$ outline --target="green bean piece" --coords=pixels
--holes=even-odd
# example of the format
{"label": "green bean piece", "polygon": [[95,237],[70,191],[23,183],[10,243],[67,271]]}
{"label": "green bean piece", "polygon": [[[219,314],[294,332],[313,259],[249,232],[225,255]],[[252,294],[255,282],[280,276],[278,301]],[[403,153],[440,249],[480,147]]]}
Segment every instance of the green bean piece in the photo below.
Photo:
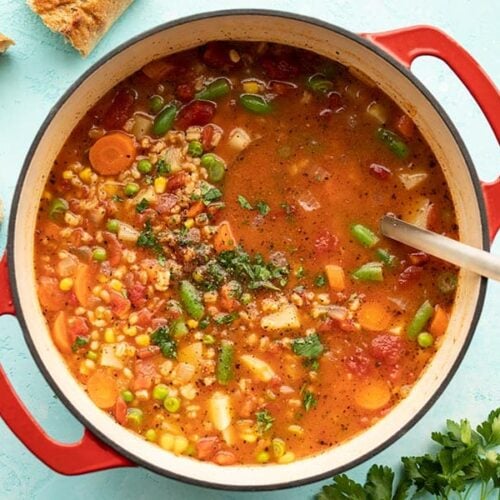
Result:
{"label": "green bean piece", "polygon": [[432,346],[434,342],[434,337],[428,332],[422,332],[418,334],[417,338],[417,342],[421,348],[427,348]]}
{"label": "green bean piece", "polygon": [[183,280],[180,285],[180,298],[185,310],[193,319],[197,320],[201,319],[204,314],[205,310],[198,291],[190,282]]}
{"label": "green bean piece", "polygon": [[225,164],[223,160],[216,155],[212,153],[206,153],[201,158],[201,165],[206,169],[208,174],[208,178],[210,182],[220,182],[224,178],[225,172]]}
{"label": "green bean piece", "polygon": [[69,208],[68,202],[61,198],[54,198],[51,202],[49,208],[49,217],[52,219],[56,219],[63,215]]}
{"label": "green bean piece", "polygon": [[308,85],[314,92],[326,94],[333,89],[333,84],[330,80],[326,79],[324,75],[317,73],[319,74],[312,75],[308,80]]}
{"label": "green bean piece", "polygon": [[447,294],[451,293],[456,290],[458,280],[455,273],[449,271],[445,271],[438,275],[437,280],[437,284],[438,288],[442,293]]}
{"label": "green bean piece", "polygon": [[162,96],[156,95],[154,95],[150,98],[149,103],[149,108],[151,112],[155,114],[159,112],[160,112],[164,105],[164,100]]}
{"label": "green bean piece", "polygon": [[419,308],[416,312],[414,316],[407,329],[407,334],[410,339],[415,340],[419,334],[424,330],[428,322],[433,315],[434,309],[431,303],[427,299]]}
{"label": "green bean piece", "polygon": [[106,224],[106,229],[110,232],[114,233],[118,233],[118,232],[120,228],[120,222],[116,219],[109,219]]}
{"label": "green bean piece", "polygon": [[226,95],[230,93],[231,87],[230,82],[225,78],[218,78],[212,82],[199,92],[195,94],[196,99],[207,100],[215,100]]}
{"label": "green bean piece", "polygon": [[367,248],[371,248],[378,243],[380,239],[375,233],[365,226],[361,224],[356,224],[351,227],[351,233],[356,240],[362,245]]}
{"label": "green bean piece", "polygon": [[372,281],[379,282],[383,281],[383,270],[381,262],[370,262],[363,265],[356,270],[352,274],[353,278],[360,281]]}
{"label": "green bean piece", "polygon": [[405,142],[395,133],[390,130],[383,127],[377,128],[377,138],[389,148],[396,156],[400,158],[404,158],[408,156],[409,150]]}
{"label": "green bean piece", "polygon": [[175,338],[179,338],[184,336],[188,334],[188,328],[184,319],[180,318],[177,318],[171,325],[170,330],[172,334]]}
{"label": "green bean piece", "polygon": [[161,136],[165,134],[172,128],[177,112],[177,108],[172,104],[168,104],[170,105],[165,106],[161,112],[155,117],[153,125],[153,133],[157,136]]}
{"label": "green bean piece", "polygon": [[386,265],[388,266],[392,266],[395,264],[396,258],[395,256],[391,254],[388,250],[380,248],[378,248],[375,252],[378,259]]}
{"label": "green bean piece", "polygon": [[219,350],[218,360],[216,370],[216,377],[218,382],[222,384],[226,384],[234,378],[234,344],[229,341],[222,341],[221,346]]}
{"label": "green bean piece", "polygon": [[264,97],[257,94],[241,94],[239,100],[240,104],[247,110],[256,114],[267,114],[271,112],[273,107],[269,104]]}

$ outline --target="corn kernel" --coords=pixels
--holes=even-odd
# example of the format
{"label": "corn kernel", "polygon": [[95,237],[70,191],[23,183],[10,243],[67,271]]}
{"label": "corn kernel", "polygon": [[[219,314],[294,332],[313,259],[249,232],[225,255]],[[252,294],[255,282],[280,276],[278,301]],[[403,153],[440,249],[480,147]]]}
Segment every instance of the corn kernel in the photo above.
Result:
{"label": "corn kernel", "polygon": [[86,359],[84,362],[85,366],[90,370],[96,369],[95,368],[96,366],[94,361],[90,359]]}
{"label": "corn kernel", "polygon": [[52,193],[50,191],[46,190],[43,193],[42,197],[47,200],[51,200],[53,197]]}
{"label": "corn kernel", "polygon": [[102,287],[99,285],[97,285],[93,287],[92,292],[95,296],[99,297],[100,293],[101,293]]}
{"label": "corn kernel", "polygon": [[130,325],[134,325],[138,322],[139,318],[138,314],[135,312],[134,312],[130,314],[129,319],[128,321]]}
{"label": "corn kernel", "polygon": [[194,222],[195,222],[193,218],[189,218],[184,222],[184,226],[188,229],[192,228],[194,226]]}
{"label": "corn kernel", "polygon": [[98,340],[93,340],[92,342],[91,340],[90,346],[89,346],[92,351],[97,351],[99,347],[100,344]]}
{"label": "corn kernel", "polygon": [[239,62],[241,58],[239,53],[234,49],[231,49],[229,52],[229,56],[230,60],[234,63],[238,63]]}
{"label": "corn kernel", "polygon": [[120,292],[123,288],[123,285],[121,281],[117,279],[112,279],[110,282],[110,286],[116,291]]}
{"label": "corn kernel", "polygon": [[260,84],[254,81],[248,81],[243,83],[243,89],[245,93],[254,94],[259,93],[261,89]]}
{"label": "corn kernel", "polygon": [[304,431],[304,430],[301,426],[294,424],[288,426],[288,431],[293,434],[297,436],[303,435]]}
{"label": "corn kernel", "polygon": [[198,328],[199,322],[193,319],[189,319],[188,321],[187,319],[187,326],[192,329]]}
{"label": "corn kernel", "polygon": [[159,445],[164,449],[168,451],[172,450],[174,446],[175,437],[171,434],[169,433],[165,433],[163,434],[162,434],[159,440]]}
{"label": "corn kernel", "polygon": [[293,462],[295,459],[295,455],[293,452],[289,451],[284,454],[284,455],[279,458],[278,458],[277,462],[280,464],[285,464]]}
{"label": "corn kernel", "polygon": [[106,328],[104,334],[104,341],[107,343],[115,343],[116,341],[116,336],[114,330],[111,328]]}
{"label": "corn kernel", "polygon": [[123,330],[124,334],[129,336],[133,336],[137,335],[137,327],[135,326],[130,326],[128,327],[124,327]]}
{"label": "corn kernel", "polygon": [[64,170],[62,174],[63,179],[67,180],[71,180],[72,179],[74,175],[72,171],[70,170]]}
{"label": "corn kernel", "polygon": [[175,436],[174,441],[173,448],[173,452],[177,455],[179,455],[183,453],[188,448],[189,442],[186,437],[182,436]]}
{"label": "corn kernel", "polygon": [[167,180],[164,176],[160,176],[155,178],[154,183],[154,189],[157,194],[162,194],[165,192],[167,184]]}
{"label": "corn kernel", "polygon": [[103,289],[100,293],[99,295],[102,300],[106,303],[109,303],[111,299],[109,292],[107,290]]}
{"label": "corn kernel", "polygon": [[243,434],[241,437],[244,442],[249,443],[254,443],[257,441],[257,437],[255,434],[251,434],[250,433],[246,434]]}
{"label": "corn kernel", "polygon": [[147,334],[140,334],[135,337],[136,344],[142,347],[146,347],[150,345],[150,336]]}
{"label": "corn kernel", "polygon": [[92,170],[88,167],[87,167],[83,169],[79,174],[80,179],[85,183],[88,184],[91,182],[92,174]]}
{"label": "corn kernel", "polygon": [[74,280],[71,278],[67,277],[60,280],[59,284],[59,288],[63,291],[68,291],[72,289],[74,284]]}
{"label": "corn kernel", "polygon": [[105,275],[101,273],[97,275],[97,279],[99,283],[106,283],[108,281],[108,277]]}

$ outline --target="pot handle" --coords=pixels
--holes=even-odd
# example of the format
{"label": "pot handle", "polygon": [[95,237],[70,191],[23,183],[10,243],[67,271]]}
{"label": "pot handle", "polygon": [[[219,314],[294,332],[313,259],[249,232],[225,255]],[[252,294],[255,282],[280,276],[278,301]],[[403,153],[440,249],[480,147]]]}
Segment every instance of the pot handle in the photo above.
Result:
{"label": "pot handle", "polygon": [[[71,444],[59,443],[48,435],[34,419],[26,407],[19,398],[0,364],[0,392],[2,396],[0,400],[0,416],[11,430],[26,447],[39,459],[56,472],[67,475],[74,475],[118,467],[133,466],[131,462],[103,443],[86,429],[80,441]],[[14,315],[15,313],[10,288],[7,264],[7,257],[5,253],[0,262],[0,316],[7,314]]]}
{"label": "pot handle", "polygon": [[[430,26],[414,26],[386,32],[362,34],[362,36],[382,48],[409,69],[414,59],[419,56],[426,55],[438,57],[450,67],[464,84],[479,105],[494,132],[496,139],[500,142],[500,94],[494,83],[469,53],[454,40],[441,30]],[[492,241],[500,228],[500,176],[496,181],[489,183],[483,183],[483,193],[486,203],[489,225],[490,237]]]}

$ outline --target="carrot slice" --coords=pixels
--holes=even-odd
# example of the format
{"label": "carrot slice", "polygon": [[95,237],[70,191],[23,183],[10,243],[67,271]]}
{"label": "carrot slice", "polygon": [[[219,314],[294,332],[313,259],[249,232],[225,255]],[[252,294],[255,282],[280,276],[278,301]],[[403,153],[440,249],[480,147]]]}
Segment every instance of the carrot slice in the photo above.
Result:
{"label": "carrot slice", "polygon": [[379,302],[366,302],[359,309],[357,318],[362,328],[369,331],[382,331],[387,329],[390,325],[392,317],[383,304]]}
{"label": "carrot slice", "polygon": [[413,136],[415,127],[413,121],[406,114],[402,114],[399,118],[396,123],[396,130],[405,138],[410,140]]}
{"label": "carrot slice", "polygon": [[236,246],[235,239],[230,225],[228,221],[223,221],[219,226],[217,232],[214,237],[214,246],[217,253],[220,253],[224,251],[233,250]]}
{"label": "carrot slice", "polygon": [[95,142],[90,149],[89,154],[90,163],[95,171],[102,175],[115,175],[130,167],[135,160],[136,150],[133,139],[124,133],[115,132],[102,137]]}
{"label": "carrot slice", "polygon": [[65,311],[59,311],[56,316],[52,328],[52,335],[54,342],[56,346],[62,353],[67,354],[71,353],[71,347],[67,329],[67,319]]}
{"label": "carrot slice", "polygon": [[369,381],[356,392],[355,401],[357,405],[366,410],[374,411],[382,408],[388,404],[391,398],[391,392],[387,384],[382,380],[375,379]]}
{"label": "carrot slice", "polygon": [[89,378],[87,382],[87,389],[89,396],[98,407],[102,409],[107,409],[111,408],[115,405],[118,395],[118,390],[115,378],[103,371],[95,371]]}
{"label": "carrot slice", "polygon": [[73,290],[78,300],[83,307],[87,307],[91,293],[91,286],[92,274],[89,265],[81,263],[79,263],[75,274]]}
{"label": "carrot slice", "polygon": [[201,201],[199,201],[195,203],[188,209],[187,213],[187,217],[191,218],[196,216],[203,212],[204,208],[204,203]]}
{"label": "carrot slice", "polygon": [[429,328],[429,332],[436,337],[440,336],[444,334],[447,328],[449,320],[448,314],[444,308],[439,305],[436,305],[434,315],[430,324]]}
{"label": "carrot slice", "polygon": [[325,265],[325,272],[327,276],[330,288],[334,291],[343,291],[345,288],[345,275],[344,271],[342,267],[337,265]]}

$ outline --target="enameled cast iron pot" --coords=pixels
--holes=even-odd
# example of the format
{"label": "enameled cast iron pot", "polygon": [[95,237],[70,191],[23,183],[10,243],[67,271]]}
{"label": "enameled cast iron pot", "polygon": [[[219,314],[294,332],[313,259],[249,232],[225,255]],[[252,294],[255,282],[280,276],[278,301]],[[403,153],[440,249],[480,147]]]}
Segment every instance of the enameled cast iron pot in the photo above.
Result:
{"label": "enameled cast iron pot", "polygon": [[74,126],[104,93],[151,60],[215,40],[271,41],[311,50],[357,68],[370,77],[414,119],[442,166],[455,203],[462,242],[487,250],[500,225],[500,179],[488,185],[481,184],[460,136],[441,107],[409,70],[410,63],[419,55],[434,55],[444,60],[457,74],[473,95],[488,119],[498,140],[500,133],[500,97],[494,85],[469,54],[445,34],[431,27],[413,27],[385,33],[357,35],[321,21],[281,12],[244,10],[210,13],[170,22],[135,38],[116,49],[89,69],[65,94],[50,112],[30,148],[17,185],[11,212],[7,252],[0,264],[0,314],[17,314],[33,357],[54,391],[86,428],[81,441],[71,445],[57,443],[41,429],[18,398],[0,366],[0,414],[11,429],[38,458],[60,473],[78,474],[110,468],[138,464],[170,477],[197,484],[223,489],[260,490],[295,486],[330,476],[368,459],[402,435],[428,410],[447,385],[463,357],[470,342],[483,304],[486,282],[472,273],[461,271],[455,305],[448,332],[441,347],[408,396],[380,421],[360,435],[329,451],[286,465],[220,467],[214,464],[176,456],[128,431],[95,406],[70,373],[51,339],[37,299],[33,265],[34,231],[39,198],[54,160]]}

